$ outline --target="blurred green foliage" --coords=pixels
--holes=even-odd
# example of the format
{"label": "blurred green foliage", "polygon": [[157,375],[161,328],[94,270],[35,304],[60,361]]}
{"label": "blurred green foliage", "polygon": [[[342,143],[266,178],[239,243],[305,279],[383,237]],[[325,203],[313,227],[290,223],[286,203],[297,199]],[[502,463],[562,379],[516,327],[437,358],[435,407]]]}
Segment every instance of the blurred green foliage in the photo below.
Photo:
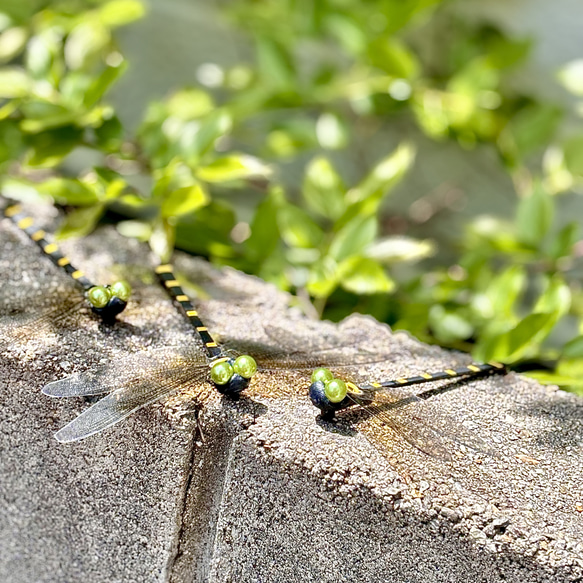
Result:
{"label": "blurred green foliage", "polygon": [[[582,246],[577,223],[562,219],[559,200],[581,190],[583,178],[583,131],[576,123],[559,133],[566,112],[519,90],[512,82],[513,70],[528,57],[531,41],[510,38],[493,25],[465,19],[448,2],[437,0],[243,0],[222,3],[222,16],[247,45],[251,58],[227,69],[211,62],[200,70],[201,85],[173,89],[163,101],[151,101],[136,132],[124,127],[106,95],[128,65],[116,43],[115,30],[146,16],[140,0],[0,0],[0,178],[5,195],[23,199],[43,195],[68,210],[59,235],[64,237],[88,234],[109,210],[122,234],[148,241],[160,258],[168,260],[175,246],[258,275],[294,292],[307,311],[338,319],[358,308],[430,342],[471,351],[478,360],[532,361],[549,367],[537,379],[583,390],[583,295],[577,269]],[[515,187],[516,209],[513,218],[482,216],[471,220],[457,237],[457,255],[445,262],[438,242],[386,230],[391,218],[390,194],[416,163],[416,136],[457,143],[465,151],[481,145],[493,151]],[[385,147],[356,181],[347,184],[341,160],[355,158],[372,135],[387,127],[410,128],[400,144]],[[575,96],[583,97],[583,60],[567,64],[559,74],[559,81]],[[67,158],[78,149],[91,152],[96,163],[74,175],[67,171]],[[583,102],[569,116],[583,116]],[[284,180],[291,167],[295,179]]]}

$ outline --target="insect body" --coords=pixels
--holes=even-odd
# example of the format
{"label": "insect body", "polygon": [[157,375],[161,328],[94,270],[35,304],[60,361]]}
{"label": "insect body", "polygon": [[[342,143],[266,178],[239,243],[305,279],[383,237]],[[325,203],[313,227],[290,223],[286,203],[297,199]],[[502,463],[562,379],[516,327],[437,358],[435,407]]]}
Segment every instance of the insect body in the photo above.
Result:
{"label": "insect body", "polygon": [[12,205],[4,208],[4,215],[11,220],[35,242],[54,264],[61,268],[75,280],[84,290],[85,296],[91,307],[92,311],[99,315],[104,321],[112,321],[125,309],[132,290],[126,281],[119,281],[111,285],[103,286],[95,285],[86,277],[82,271],[73,266],[68,258],[62,253],[57,245],[47,240],[45,231],[36,227],[32,218],[26,215],[19,205]]}
{"label": "insect body", "polygon": [[462,377],[483,375],[496,372],[505,372],[505,366],[496,362],[486,363],[473,363],[465,367],[434,372],[425,372],[412,377],[376,382],[371,382],[359,385],[334,377],[331,371],[325,368],[316,369],[311,376],[312,383],[309,389],[309,395],[313,404],[321,410],[322,417],[327,420],[333,419],[336,412],[356,404],[369,405],[373,403],[376,395],[380,395],[384,391],[391,389],[441,380],[449,380]]}
{"label": "insect body", "polygon": [[156,273],[172,298],[179,304],[202,341],[205,350],[210,362],[210,377],[217,390],[222,394],[233,396],[237,396],[248,387],[250,380],[257,371],[257,364],[253,357],[246,355],[240,355],[235,358],[226,355],[221,347],[214,340],[187,296],[176,279],[171,265],[162,265],[156,268]]}

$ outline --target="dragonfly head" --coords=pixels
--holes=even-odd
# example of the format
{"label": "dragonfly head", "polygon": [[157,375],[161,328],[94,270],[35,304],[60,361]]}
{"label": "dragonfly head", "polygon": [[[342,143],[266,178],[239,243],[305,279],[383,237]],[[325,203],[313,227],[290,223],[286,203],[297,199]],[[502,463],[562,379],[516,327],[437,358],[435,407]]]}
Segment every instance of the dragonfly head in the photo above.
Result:
{"label": "dragonfly head", "polygon": [[257,371],[257,366],[256,362],[251,356],[245,355],[241,355],[235,359],[226,357],[213,362],[211,366],[211,379],[218,391],[222,394],[230,396],[237,396],[247,388],[251,379]]}
{"label": "dragonfly head", "polygon": [[347,398],[348,389],[346,384],[343,380],[334,378],[330,370],[321,367],[314,371],[311,378],[312,382],[309,389],[309,396],[314,406],[320,409],[322,417],[329,419],[333,419],[335,411],[342,409],[351,404]]}
{"label": "dragonfly head", "polygon": [[111,321],[124,310],[126,306],[131,293],[131,287],[126,281],[118,281],[111,285],[105,286],[93,286],[87,292],[87,297],[92,307],[92,310],[97,314],[105,321]]}

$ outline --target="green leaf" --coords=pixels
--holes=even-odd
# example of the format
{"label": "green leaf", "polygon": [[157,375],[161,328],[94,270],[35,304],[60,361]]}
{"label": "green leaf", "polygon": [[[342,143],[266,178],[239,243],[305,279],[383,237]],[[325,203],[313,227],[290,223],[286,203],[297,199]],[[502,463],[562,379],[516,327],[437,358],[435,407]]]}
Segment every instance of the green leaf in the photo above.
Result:
{"label": "green leaf", "polygon": [[337,263],[328,256],[322,260],[315,263],[310,270],[308,281],[306,288],[309,294],[313,297],[322,299],[328,297],[335,290],[338,285],[340,275]]}
{"label": "green leaf", "polygon": [[148,241],[152,234],[152,226],[149,224],[141,221],[129,220],[124,221],[120,221],[116,226],[117,231],[123,236],[129,238],[134,238],[144,242]]}
{"label": "green leaf", "polygon": [[345,289],[353,293],[361,295],[383,293],[387,293],[393,290],[395,286],[394,282],[388,277],[384,269],[374,260],[357,256],[353,256],[341,263],[339,267],[339,275],[340,285]]}
{"label": "green leaf", "polygon": [[516,219],[517,233],[519,240],[530,246],[537,248],[540,246],[542,240],[548,232],[552,224],[554,213],[554,201],[539,182],[534,187],[530,195],[521,199],[518,206]]}
{"label": "green leaf", "polygon": [[376,238],[378,226],[376,216],[359,216],[357,215],[340,229],[330,244],[329,255],[337,261],[341,261],[353,255],[359,255],[364,249],[368,245]]}
{"label": "green leaf", "polygon": [[290,52],[283,46],[273,39],[265,37],[258,37],[257,42],[256,51],[258,67],[262,77],[263,84],[267,87],[272,87],[282,91],[292,86],[295,80],[295,74]]}
{"label": "green leaf", "polygon": [[38,190],[42,193],[50,195],[60,204],[66,204],[76,206],[91,206],[98,202],[98,197],[94,189],[76,179],[58,178],[51,178],[37,185]]}
{"label": "green leaf", "polygon": [[196,171],[197,177],[207,182],[215,183],[219,183],[256,177],[267,177],[270,173],[269,167],[255,157],[240,154],[227,156],[217,159],[207,166],[198,167]]}
{"label": "green leaf", "polygon": [[257,261],[269,256],[275,249],[279,241],[280,234],[277,222],[277,204],[273,201],[271,197],[267,197],[257,208],[250,226],[251,230],[251,235],[245,242],[246,254],[250,261]]}
{"label": "green leaf", "polygon": [[28,35],[27,30],[23,27],[13,27],[4,31],[0,36],[0,62],[7,62],[11,60],[21,53],[26,43]]}
{"label": "green leaf", "polygon": [[568,359],[583,358],[583,336],[577,336],[563,346],[561,357]]}
{"label": "green leaf", "polygon": [[93,19],[91,20],[84,20],[77,26],[69,34],[65,43],[64,50],[65,61],[69,69],[74,70],[84,70],[89,69],[109,43],[111,39],[109,31],[97,20]]}
{"label": "green leaf", "polygon": [[566,140],[564,144],[564,159],[567,170],[573,174],[580,176],[583,176],[583,134],[576,135]]}
{"label": "green leaf", "polygon": [[562,257],[570,256],[573,252],[573,248],[579,237],[579,224],[576,222],[571,222],[563,227],[557,236],[553,240],[551,246],[550,254],[553,258],[558,259]]}
{"label": "green leaf", "polygon": [[197,162],[202,156],[213,148],[216,140],[229,132],[232,126],[232,119],[230,114],[224,110],[219,110],[206,118],[201,124],[191,141],[185,141],[182,145],[184,153],[194,160],[192,162]]}
{"label": "green leaf", "polygon": [[368,58],[372,65],[397,78],[411,79],[417,76],[420,70],[420,66],[415,54],[408,49],[403,43],[394,37],[384,35],[371,42],[368,48]]}
{"label": "green leaf", "polygon": [[115,82],[127,69],[127,61],[122,61],[114,66],[109,66],[104,69],[102,73],[93,80],[86,92],[84,96],[83,103],[85,107],[90,108],[97,104],[108,90]]}
{"label": "green leaf", "polygon": [[207,194],[200,184],[197,183],[192,185],[179,188],[170,193],[165,199],[161,207],[162,216],[166,218],[174,216],[178,216],[190,213],[208,204],[210,200]]}
{"label": "green leaf", "polygon": [[31,81],[27,74],[22,69],[15,67],[5,67],[0,69],[0,98],[15,98],[24,97],[28,95],[31,89]]}
{"label": "green leaf", "polygon": [[547,287],[538,299],[534,307],[534,312],[544,312],[554,314],[557,319],[566,314],[569,310],[571,303],[571,292],[569,287],[565,283],[560,275],[556,275],[548,279]]}
{"label": "green leaf", "polygon": [[93,206],[77,209],[67,214],[64,222],[60,227],[56,234],[56,239],[64,239],[72,237],[83,237],[92,232],[99,221],[105,210],[104,205],[99,204]]}
{"label": "green leaf", "polygon": [[334,221],[343,214],[346,206],[344,199],[345,186],[328,159],[320,157],[314,159],[309,165],[306,171],[303,187],[303,196],[310,208],[321,215]]}
{"label": "green leaf", "polygon": [[411,262],[418,261],[436,254],[436,246],[432,241],[426,240],[420,240],[404,236],[393,236],[383,238],[376,241],[369,245],[364,251],[364,255],[383,264],[390,264],[398,262]]}
{"label": "green leaf", "polygon": [[318,118],[315,128],[317,140],[322,148],[332,150],[340,149],[346,146],[348,142],[348,131],[346,125],[340,117],[331,113],[325,112]]}
{"label": "green leaf", "polygon": [[572,93],[577,96],[583,96],[583,59],[579,59],[572,61],[563,67],[558,74],[559,79],[566,88]]}
{"label": "green leaf", "polygon": [[473,335],[474,329],[471,323],[465,318],[461,314],[446,310],[442,305],[438,304],[431,307],[428,317],[428,323],[439,342],[450,343],[462,340],[466,340]]}
{"label": "green leaf", "polygon": [[317,247],[321,242],[323,235],[322,229],[316,224],[306,212],[299,208],[288,203],[278,204],[277,219],[282,238],[286,244],[292,247],[308,248]]}
{"label": "green leaf", "polygon": [[94,127],[94,132],[96,140],[96,144],[99,148],[108,152],[118,152],[123,138],[123,127],[118,117],[114,115],[108,119],[104,120],[102,124],[95,128]]}
{"label": "green leaf", "polygon": [[168,114],[184,121],[187,121],[200,118],[211,113],[215,107],[215,105],[210,95],[205,91],[198,89],[183,89],[175,93],[167,100],[166,105]]}
{"label": "green leaf", "polygon": [[415,156],[415,148],[409,144],[402,144],[392,153],[377,164],[366,178],[357,186],[347,193],[347,201],[351,205],[346,212],[346,216],[352,216],[356,213],[370,215],[375,214],[383,197],[387,194],[401,181],[413,163]]}
{"label": "green leaf", "polygon": [[52,167],[58,164],[76,147],[82,144],[83,140],[83,130],[70,126],[65,127],[47,131],[39,134],[34,134],[29,137],[28,142],[31,148],[26,158],[26,164],[30,166],[40,167]]}
{"label": "green leaf", "polygon": [[505,333],[490,339],[478,346],[475,355],[482,360],[497,360],[509,363],[514,362],[535,349],[537,344],[548,334],[549,328],[556,320],[555,315],[547,313],[534,313],[529,315],[514,327]]}
{"label": "green leaf", "polygon": [[493,314],[499,317],[508,318],[513,314],[513,310],[525,286],[527,279],[527,275],[525,269],[521,266],[517,265],[513,265],[494,277],[490,282],[484,293],[490,302]]}
{"label": "green leaf", "polygon": [[145,7],[139,0],[113,0],[101,6],[98,11],[99,20],[104,25],[112,28],[122,26],[138,20],[144,16],[145,12]]}

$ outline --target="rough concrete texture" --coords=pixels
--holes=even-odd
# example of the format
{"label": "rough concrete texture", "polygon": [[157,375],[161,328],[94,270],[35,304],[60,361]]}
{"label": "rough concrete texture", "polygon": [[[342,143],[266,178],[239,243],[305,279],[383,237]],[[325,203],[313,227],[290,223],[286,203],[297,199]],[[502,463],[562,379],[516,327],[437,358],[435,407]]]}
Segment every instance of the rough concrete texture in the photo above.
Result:
{"label": "rough concrete texture", "polygon": [[[235,403],[216,397],[201,410],[185,393],[145,409],[107,431],[79,443],[59,445],[51,435],[89,405],[86,399],[50,399],[39,392],[46,382],[89,369],[131,352],[194,341],[187,324],[151,276],[152,259],[142,245],[124,239],[108,227],[82,241],[62,244],[72,260],[94,280],[104,283],[122,271],[135,284],[137,300],[113,327],[102,326],[84,309],[54,333],[40,329],[25,340],[5,346],[0,355],[0,581],[9,582],[251,582],[294,581],[495,582],[582,581],[583,575],[582,400],[512,374],[453,384],[436,383],[410,389],[427,397],[423,405],[443,428],[447,416],[491,445],[497,453],[491,457],[458,446],[450,463],[422,454],[396,435],[389,450],[376,447],[355,429],[355,415],[344,413],[336,424],[321,422],[305,395],[308,383],[305,373],[258,373],[253,395]],[[176,272],[198,284],[190,289],[201,294],[200,311],[210,329],[226,340],[249,343],[313,346],[338,338],[373,343],[389,356],[382,362],[359,367],[359,374],[373,378],[391,378],[468,362],[466,356],[427,346],[359,315],[337,325],[310,321],[288,305],[290,298],[271,286],[231,270],[215,271],[202,261],[178,255]],[[6,220],[0,223],[0,271],[2,312],[31,303],[29,311],[58,294],[64,298],[76,287]],[[285,398],[260,397],[288,384],[298,387],[298,395]],[[54,217],[41,210],[35,212],[40,223],[53,227]]]}

